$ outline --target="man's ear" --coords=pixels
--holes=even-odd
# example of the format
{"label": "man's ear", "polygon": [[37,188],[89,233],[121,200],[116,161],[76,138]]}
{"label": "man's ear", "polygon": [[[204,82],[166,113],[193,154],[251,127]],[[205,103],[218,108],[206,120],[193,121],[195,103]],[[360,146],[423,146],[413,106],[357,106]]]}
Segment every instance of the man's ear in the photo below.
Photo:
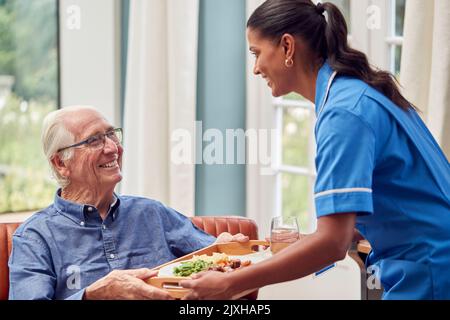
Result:
{"label": "man's ear", "polygon": [[51,162],[55,170],[62,176],[67,178],[70,174],[70,171],[68,167],[67,166],[67,161],[62,160],[58,152],[51,158]]}
{"label": "man's ear", "polygon": [[288,59],[294,59],[296,41],[295,37],[292,35],[287,33],[283,35],[280,42],[285,54],[287,60]]}

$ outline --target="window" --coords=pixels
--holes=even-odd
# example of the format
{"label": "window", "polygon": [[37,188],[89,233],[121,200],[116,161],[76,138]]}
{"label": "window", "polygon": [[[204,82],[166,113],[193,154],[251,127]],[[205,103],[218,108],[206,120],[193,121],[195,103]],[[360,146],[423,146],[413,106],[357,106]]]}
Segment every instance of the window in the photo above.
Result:
{"label": "window", "polygon": [[[264,88],[258,87],[258,81],[254,80],[249,68],[249,98],[248,125],[254,126],[258,121],[260,127],[275,127],[277,135],[273,167],[275,174],[275,179],[259,178],[252,174],[250,169],[247,192],[248,203],[247,215],[257,221],[263,228],[267,228],[267,223],[272,215],[296,216],[299,221],[301,232],[314,232],[316,225],[316,219],[313,192],[316,174],[315,169],[315,147],[314,132],[315,122],[314,105],[301,97],[293,94],[278,99],[268,98]],[[393,71],[398,77],[400,70],[404,15],[406,0],[332,0],[343,12],[348,24],[350,45],[366,53],[371,63],[382,69]],[[255,112],[265,112],[263,108],[266,103],[260,99],[267,99],[271,101],[272,113],[260,115],[259,119],[251,118]],[[375,29],[369,29],[368,22],[373,17],[381,19]],[[265,118],[273,118],[273,125]],[[269,193],[273,198],[268,201]],[[249,66],[254,62],[249,59]],[[252,96],[259,93],[260,97]]]}
{"label": "window", "polygon": [[302,232],[307,232],[313,228],[313,217],[314,211],[311,201],[308,200],[312,198],[312,187],[314,183],[315,176],[314,159],[314,148],[313,131],[315,123],[314,105],[297,95],[292,94],[282,98],[277,98],[273,100],[273,105],[275,109],[276,121],[277,143],[275,160],[273,168],[276,174],[275,199],[275,215],[292,216],[296,216],[299,221],[299,225]]}
{"label": "window", "polygon": [[406,0],[394,0],[390,2],[390,7],[389,9],[391,13],[389,35],[386,41],[389,47],[390,55],[389,59],[390,61],[390,67],[389,71],[398,77],[400,73],[401,61],[402,48],[403,40],[403,32],[404,22],[405,8]]}
{"label": "window", "polygon": [[400,72],[402,47],[403,43],[403,34],[406,0],[351,0],[350,5],[352,24],[354,26],[351,39],[351,45],[367,54],[371,63],[379,68],[390,71],[398,77]]}
{"label": "window", "polygon": [[56,109],[58,102],[58,36],[57,0],[41,0],[37,1],[21,0],[0,0],[0,212],[19,211],[26,211],[44,207],[50,203],[54,194],[55,184],[50,178],[49,169],[41,148],[40,135],[43,117],[50,111]]}

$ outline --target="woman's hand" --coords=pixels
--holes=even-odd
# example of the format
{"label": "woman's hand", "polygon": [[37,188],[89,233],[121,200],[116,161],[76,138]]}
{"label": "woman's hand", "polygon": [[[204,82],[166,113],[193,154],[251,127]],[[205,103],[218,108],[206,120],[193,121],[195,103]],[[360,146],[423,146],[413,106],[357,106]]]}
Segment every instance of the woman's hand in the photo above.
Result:
{"label": "woman's hand", "polygon": [[183,280],[179,282],[180,286],[181,286],[192,290],[182,300],[230,300],[238,292],[234,292],[232,282],[230,278],[230,274],[212,271],[208,271],[199,273],[193,276],[191,280]]}
{"label": "woman's hand", "polygon": [[230,242],[237,242],[244,243],[249,241],[249,237],[244,235],[240,233],[233,235],[227,232],[222,232],[217,238],[215,242],[215,244],[218,244]]}

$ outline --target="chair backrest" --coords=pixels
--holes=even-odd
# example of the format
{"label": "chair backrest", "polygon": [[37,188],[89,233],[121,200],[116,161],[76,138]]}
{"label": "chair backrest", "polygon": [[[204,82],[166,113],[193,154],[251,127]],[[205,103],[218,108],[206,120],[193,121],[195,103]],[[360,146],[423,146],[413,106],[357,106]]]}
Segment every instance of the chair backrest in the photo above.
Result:
{"label": "chair backrest", "polygon": [[11,252],[12,246],[12,236],[14,232],[18,227],[21,223],[2,223],[0,226],[0,300],[5,300],[8,298],[9,284],[9,278],[8,259]]}
{"label": "chair backrest", "polygon": [[198,216],[191,218],[192,222],[198,227],[208,233],[216,237],[220,234],[224,232],[228,232],[234,235],[234,234],[241,233],[245,235],[249,236],[250,240],[258,240],[258,228],[256,224],[253,220],[246,218],[234,216]]}
{"label": "chair backrest", "polygon": [[[252,240],[258,239],[258,231],[256,223],[252,220],[247,218],[233,216],[221,217],[204,216],[200,217],[195,217],[191,218],[192,222],[198,227],[211,235],[216,236],[223,232],[228,232],[232,234],[241,233],[248,236]],[[20,224],[21,223],[0,223],[0,300],[4,300],[8,299],[9,285],[9,274],[8,261],[12,246],[12,236]],[[255,295],[249,297],[249,299],[256,299]]]}

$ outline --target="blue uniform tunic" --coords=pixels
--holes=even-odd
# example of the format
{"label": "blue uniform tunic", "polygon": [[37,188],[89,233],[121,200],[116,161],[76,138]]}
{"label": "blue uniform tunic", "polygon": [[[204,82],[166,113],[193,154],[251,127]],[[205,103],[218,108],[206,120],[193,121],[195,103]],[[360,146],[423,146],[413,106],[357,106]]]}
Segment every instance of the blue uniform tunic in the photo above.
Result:
{"label": "blue uniform tunic", "polygon": [[404,111],[377,90],[356,78],[336,75],[326,62],[318,74],[315,102],[316,106],[317,124],[315,130],[317,145],[316,167],[318,176],[315,187],[315,202],[318,219],[323,216],[349,212],[357,212],[357,229],[371,243],[372,250],[365,264],[377,270],[384,289],[383,299],[450,299],[450,164],[434,139],[418,115],[414,110]]}

